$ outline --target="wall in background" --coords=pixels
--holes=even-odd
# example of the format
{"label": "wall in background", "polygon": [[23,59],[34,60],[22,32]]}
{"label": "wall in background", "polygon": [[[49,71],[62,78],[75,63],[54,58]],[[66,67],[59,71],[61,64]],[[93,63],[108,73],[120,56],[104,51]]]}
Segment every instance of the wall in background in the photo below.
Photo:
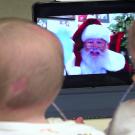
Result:
{"label": "wall in background", "polygon": [[[16,17],[25,18],[31,20],[32,18],[32,4],[38,1],[39,0],[0,0],[0,18],[7,17]],[[44,1],[42,2],[47,2],[50,0],[40,0],[41,2]]]}
{"label": "wall in background", "polygon": [[[54,0],[0,0],[0,18],[5,17],[16,17],[25,18],[31,20],[32,18],[32,4],[38,1],[45,2],[52,1]],[[78,1],[76,0],[67,0],[70,1]],[[60,0],[63,1],[68,1],[66,0]],[[82,1],[84,0],[79,0]],[[91,1],[93,0],[88,0]],[[102,0],[97,0],[100,1]],[[103,0],[105,1],[107,0]]]}

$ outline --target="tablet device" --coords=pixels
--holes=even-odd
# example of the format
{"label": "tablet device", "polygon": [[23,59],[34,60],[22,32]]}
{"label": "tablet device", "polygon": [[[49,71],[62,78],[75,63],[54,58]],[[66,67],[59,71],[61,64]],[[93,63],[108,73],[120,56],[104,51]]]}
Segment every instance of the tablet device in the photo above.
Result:
{"label": "tablet device", "polygon": [[[128,35],[127,31],[131,24],[135,19],[135,1],[81,1],[79,2],[59,2],[37,3],[34,4],[32,9],[33,17],[33,22],[42,27],[54,33],[58,37],[61,42],[63,48],[64,56],[64,62],[65,68],[63,72],[65,79],[63,86],[63,88],[70,88],[72,89],[67,89],[66,93],[76,96],[82,97],[77,101],[81,104],[79,108],[72,100],[72,107],[68,109],[66,108],[72,117],[76,116],[76,113],[79,109],[79,114],[87,117],[88,115],[96,117],[98,116],[105,117],[111,116],[121,96],[125,89],[121,87],[132,83],[131,77],[134,71],[131,61],[131,57],[127,51],[128,43],[127,41]],[[100,86],[104,86],[98,89],[85,89],[86,87],[91,88],[95,88]],[[105,89],[105,86],[111,86],[110,88]],[[113,89],[112,86],[113,86],[117,87],[117,89]],[[89,107],[83,105],[87,103]],[[132,97],[132,92],[129,96]],[[70,112],[72,109],[72,115]],[[93,93],[96,94],[92,96]],[[75,88],[82,88],[78,89]],[[93,100],[96,99],[97,101]]]}
{"label": "tablet device", "polygon": [[[65,67],[64,72],[65,77],[67,80],[64,87],[76,87],[92,86],[96,87],[97,86],[130,84],[131,80],[130,78],[132,74],[133,69],[127,49],[127,30],[130,25],[134,19],[135,15],[135,9],[134,2],[107,1],[100,1],[98,2],[60,2],[42,3],[38,3],[34,4],[33,9],[33,21],[37,24],[44,28],[49,30],[56,34],[56,35],[61,41],[64,53],[64,63]],[[92,42],[90,47],[91,51],[87,51],[87,55],[85,55],[85,50],[88,50],[89,46],[84,49],[84,40],[88,40],[89,38],[94,42],[93,40],[98,38],[104,40],[108,43],[105,48],[101,45],[96,45],[95,48]],[[74,80],[72,84],[67,84],[69,80]],[[89,30],[85,31],[87,26],[89,26]],[[82,34],[84,39],[82,40]],[[102,79],[102,81],[99,80]]]}

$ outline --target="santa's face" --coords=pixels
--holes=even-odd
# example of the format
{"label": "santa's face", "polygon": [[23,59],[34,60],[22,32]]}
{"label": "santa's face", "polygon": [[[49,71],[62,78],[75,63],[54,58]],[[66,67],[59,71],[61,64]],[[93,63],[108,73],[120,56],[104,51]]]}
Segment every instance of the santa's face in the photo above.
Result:
{"label": "santa's face", "polygon": [[107,42],[105,40],[97,38],[89,38],[91,39],[87,39],[84,43],[84,47],[85,51],[89,53],[92,57],[97,57],[101,55],[103,53],[104,53],[107,47]]}

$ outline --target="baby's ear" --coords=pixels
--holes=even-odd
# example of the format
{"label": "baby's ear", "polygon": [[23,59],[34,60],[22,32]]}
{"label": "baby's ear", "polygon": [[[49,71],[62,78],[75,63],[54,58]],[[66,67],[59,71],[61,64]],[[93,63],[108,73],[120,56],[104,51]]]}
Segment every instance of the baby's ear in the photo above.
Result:
{"label": "baby's ear", "polygon": [[11,95],[15,96],[18,95],[27,89],[27,78],[26,77],[22,77],[18,79],[10,84],[10,87],[9,87]]}

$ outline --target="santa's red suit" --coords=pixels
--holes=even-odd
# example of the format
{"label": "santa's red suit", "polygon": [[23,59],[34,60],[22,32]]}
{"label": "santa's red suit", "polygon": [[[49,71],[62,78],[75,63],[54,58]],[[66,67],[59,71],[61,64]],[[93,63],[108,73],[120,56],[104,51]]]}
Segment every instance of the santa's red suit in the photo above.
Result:
{"label": "santa's red suit", "polygon": [[102,55],[97,58],[93,59],[90,55],[85,55],[84,46],[84,42],[89,39],[91,38],[94,39],[101,39],[105,40],[108,45],[110,41],[110,39],[111,33],[108,28],[107,28],[102,25],[101,24],[99,20],[93,18],[91,19],[87,19],[78,29],[73,36],[73,41],[75,42],[74,47],[73,53],[71,58],[67,63],[65,67],[68,75],[72,75],[89,74],[96,74],[105,73],[108,71],[114,72],[123,69],[125,65],[125,59],[123,55],[119,53],[117,53],[108,49],[108,46]]}

